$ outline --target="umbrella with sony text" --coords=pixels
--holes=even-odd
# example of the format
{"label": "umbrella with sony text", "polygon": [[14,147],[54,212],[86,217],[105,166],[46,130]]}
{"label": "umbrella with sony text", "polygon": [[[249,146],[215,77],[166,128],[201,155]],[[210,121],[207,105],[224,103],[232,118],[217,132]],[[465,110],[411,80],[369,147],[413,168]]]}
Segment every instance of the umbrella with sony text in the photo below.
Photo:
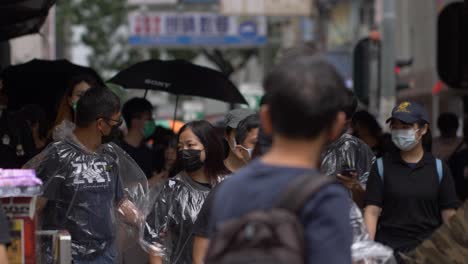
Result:
{"label": "umbrella with sony text", "polygon": [[152,59],[135,64],[123,70],[108,81],[128,89],[141,89],[145,90],[145,98],[148,90],[161,91],[167,92],[176,95],[176,106],[174,116],[174,120],[176,119],[179,96],[195,96],[217,100],[229,103],[247,104],[247,102],[232,81],[221,72],[205,67],[194,64],[184,60],[162,60]]}

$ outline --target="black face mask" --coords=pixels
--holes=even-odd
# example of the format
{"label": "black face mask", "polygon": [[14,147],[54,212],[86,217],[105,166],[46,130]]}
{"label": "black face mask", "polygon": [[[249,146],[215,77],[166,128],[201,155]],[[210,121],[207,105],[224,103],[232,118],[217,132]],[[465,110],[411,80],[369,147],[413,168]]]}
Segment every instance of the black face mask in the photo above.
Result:
{"label": "black face mask", "polygon": [[187,149],[189,150],[183,150],[178,152],[178,157],[179,161],[182,166],[183,170],[187,172],[193,172],[198,170],[203,167],[204,163],[201,159],[201,150],[193,150]]}
{"label": "black face mask", "polygon": [[107,135],[103,135],[102,138],[102,144],[104,144],[112,142],[116,142],[118,139],[120,134],[120,130],[119,129],[120,125],[116,125],[111,127],[111,132]]}

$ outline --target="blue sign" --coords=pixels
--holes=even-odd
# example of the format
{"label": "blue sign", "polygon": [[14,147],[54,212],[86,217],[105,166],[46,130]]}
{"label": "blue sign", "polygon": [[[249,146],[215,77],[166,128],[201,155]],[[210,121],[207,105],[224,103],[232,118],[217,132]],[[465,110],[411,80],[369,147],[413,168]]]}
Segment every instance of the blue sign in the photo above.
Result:
{"label": "blue sign", "polygon": [[152,12],[148,13],[133,13],[129,16],[131,31],[129,42],[132,45],[179,46],[258,46],[266,44],[267,40],[267,26],[265,17],[248,17],[226,16],[210,13],[171,13]]}

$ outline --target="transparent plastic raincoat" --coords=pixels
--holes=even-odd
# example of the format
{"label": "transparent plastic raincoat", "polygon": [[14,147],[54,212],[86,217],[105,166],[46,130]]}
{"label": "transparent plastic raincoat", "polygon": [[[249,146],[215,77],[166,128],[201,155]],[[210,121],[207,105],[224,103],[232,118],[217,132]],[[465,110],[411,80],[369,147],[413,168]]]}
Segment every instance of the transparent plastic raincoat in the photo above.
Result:
{"label": "transparent plastic raincoat", "polygon": [[[158,246],[145,242],[143,236],[144,220],[149,211],[148,188],[145,175],[134,161],[121,149],[113,143],[104,144],[95,152],[90,151],[80,143],[72,133],[74,127],[72,123],[68,122],[53,137],[59,141],[52,143],[43,151],[26,164],[25,168],[35,169],[38,176],[44,183],[41,197],[47,200],[41,216],[42,230],[67,230],[72,236],[72,254],[74,259],[92,259],[98,256],[115,245],[118,223],[124,223],[130,234],[136,234],[142,247],[148,250],[158,251]],[[46,244],[45,250],[49,249]]]}
{"label": "transparent plastic raincoat", "polygon": [[351,169],[356,171],[358,175],[358,182],[365,188],[371,167],[375,159],[374,153],[372,151],[362,140],[346,133],[328,146],[322,156],[322,162],[321,169],[324,174],[330,176],[335,176],[347,169]]}
{"label": "transparent plastic raincoat", "polygon": [[351,250],[352,254],[353,263],[360,264],[390,264],[397,263],[393,255],[393,250],[390,248],[381,244],[371,240],[364,222],[362,214],[360,210],[357,205],[353,202],[351,202],[350,218],[351,224],[353,231],[353,242]]}
{"label": "transparent plastic raincoat", "polygon": [[202,207],[206,198],[211,190],[209,186],[193,181],[189,176],[182,172],[166,182],[155,201],[153,210],[146,220],[152,232],[147,233],[147,237],[156,244],[162,244],[164,253],[163,263],[180,264],[192,264],[192,259],[193,237],[192,232],[193,226]]}

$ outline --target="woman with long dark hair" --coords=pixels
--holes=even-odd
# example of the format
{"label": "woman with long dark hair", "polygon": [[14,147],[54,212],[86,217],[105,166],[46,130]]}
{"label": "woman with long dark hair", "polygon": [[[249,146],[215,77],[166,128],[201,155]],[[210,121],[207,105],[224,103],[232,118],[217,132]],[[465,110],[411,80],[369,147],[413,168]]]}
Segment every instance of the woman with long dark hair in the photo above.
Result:
{"label": "woman with long dark hair", "polygon": [[206,121],[195,121],[186,124],[179,132],[177,143],[177,166],[180,172],[173,178],[167,181],[157,198],[152,212],[148,218],[148,223],[151,228],[150,236],[153,241],[162,245],[164,257],[150,256],[151,263],[187,264],[192,263],[192,249],[193,245],[192,228],[205,199],[211,190],[223,177],[229,173],[223,162],[224,152],[221,140],[217,135],[214,127]]}
{"label": "woman with long dark hair", "polygon": [[372,239],[389,246],[394,249],[396,258],[402,263],[399,253],[406,253],[414,249],[432,234],[443,222],[447,222],[454,214],[459,202],[456,197],[454,184],[450,170],[443,161],[434,157],[430,151],[430,134],[428,114],[423,107],[413,102],[403,102],[392,110],[392,115],[389,120],[393,144],[400,150],[395,153],[391,153],[377,160],[371,171],[367,185],[366,194],[365,221]]}

